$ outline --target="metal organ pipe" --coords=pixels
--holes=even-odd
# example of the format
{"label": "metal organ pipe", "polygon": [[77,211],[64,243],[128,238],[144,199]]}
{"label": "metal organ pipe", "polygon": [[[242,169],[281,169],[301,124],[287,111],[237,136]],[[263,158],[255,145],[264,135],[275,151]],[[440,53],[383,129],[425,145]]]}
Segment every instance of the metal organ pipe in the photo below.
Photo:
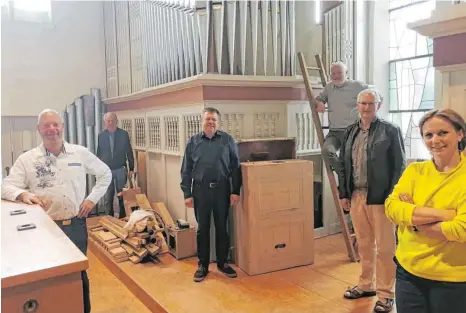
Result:
{"label": "metal organ pipe", "polygon": [[68,130],[69,143],[74,144],[78,143],[77,142],[77,137],[76,116],[76,108],[74,103],[69,105],[68,104],[67,110]]}
{"label": "metal organ pipe", "polygon": [[[226,74],[287,76],[296,74],[295,58],[296,48],[296,0],[153,0],[152,1],[130,2],[128,15],[121,13],[129,8],[116,1],[108,1],[104,8],[104,20],[107,63],[107,88],[110,97],[119,96],[140,90],[142,81],[145,89],[203,73],[216,73]],[[128,29],[132,30],[129,41],[126,35]],[[124,34],[116,36],[117,30]]]}
{"label": "metal organ pipe", "polygon": [[77,144],[84,146],[86,146],[85,128],[84,117],[84,105],[83,100],[81,97],[75,100],[76,114],[76,124],[77,140]]}
{"label": "metal organ pipe", "polygon": [[63,136],[63,140],[66,140],[64,141],[69,142],[69,130],[68,115],[65,109],[63,112],[62,110],[61,116],[63,123],[64,127]]}
{"label": "metal organ pipe", "polygon": [[94,148],[96,152],[97,150],[98,141],[98,137],[99,133],[103,130],[103,109],[101,101],[101,96],[100,89],[96,88],[92,88],[91,90],[91,94],[94,98],[94,114],[95,118],[94,135]]}
{"label": "metal organ pipe", "polygon": [[[95,99],[93,95],[85,95],[81,97],[83,102],[84,112],[84,118],[85,136],[86,146],[89,150],[91,152],[95,154],[94,131],[96,118],[95,109]],[[87,190],[88,194],[90,193],[95,184],[95,178],[91,175],[87,175],[86,180],[87,178]]]}

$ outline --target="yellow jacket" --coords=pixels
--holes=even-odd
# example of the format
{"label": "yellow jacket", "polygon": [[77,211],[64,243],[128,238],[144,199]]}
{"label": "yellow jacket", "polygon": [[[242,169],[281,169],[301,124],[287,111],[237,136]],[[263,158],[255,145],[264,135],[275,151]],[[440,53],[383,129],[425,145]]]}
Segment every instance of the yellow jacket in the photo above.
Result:
{"label": "yellow jacket", "polygon": [[[466,282],[466,158],[462,153],[461,161],[457,167],[448,172],[438,172],[432,160],[410,164],[402,175],[392,193],[385,201],[386,214],[389,219],[399,226],[398,231],[399,242],[396,253],[397,260],[404,269],[416,276],[432,280],[451,282]],[[455,208],[458,215],[451,221],[441,223],[441,229],[447,241],[429,237],[421,232],[414,232],[412,221],[413,212],[416,206],[429,207],[442,210]],[[399,200],[399,193],[406,193],[410,194],[415,204],[406,203]]]}

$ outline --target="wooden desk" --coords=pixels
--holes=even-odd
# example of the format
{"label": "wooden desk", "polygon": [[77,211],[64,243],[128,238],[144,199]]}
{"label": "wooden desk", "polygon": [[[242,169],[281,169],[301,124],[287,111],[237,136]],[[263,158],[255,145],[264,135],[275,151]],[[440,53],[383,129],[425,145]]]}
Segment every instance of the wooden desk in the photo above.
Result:
{"label": "wooden desk", "polygon": [[[2,301],[1,306],[2,312],[11,313],[35,312],[40,313],[83,313],[83,306],[82,280],[80,272],[88,268],[88,260],[55,223],[39,206],[31,206],[2,200],[1,205],[1,275]],[[21,231],[17,231],[17,225],[34,223],[37,228]],[[13,216],[9,212],[23,208],[27,213]],[[38,304],[37,309],[32,309]]]}

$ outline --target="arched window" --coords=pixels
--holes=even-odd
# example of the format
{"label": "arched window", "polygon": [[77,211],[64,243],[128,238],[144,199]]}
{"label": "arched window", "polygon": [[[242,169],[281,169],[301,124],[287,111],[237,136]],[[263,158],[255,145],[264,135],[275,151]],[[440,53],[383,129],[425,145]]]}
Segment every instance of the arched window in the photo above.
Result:
{"label": "arched window", "polygon": [[389,45],[390,49],[389,98],[389,115],[391,120],[401,128],[404,136],[407,158],[429,158],[429,154],[422,141],[418,127],[418,122],[425,112],[434,108],[435,70],[433,66],[433,43],[431,39],[422,36],[407,27],[407,24],[412,22],[430,17],[431,13],[435,8],[435,0],[420,1],[416,0],[390,0],[389,18],[390,22],[390,34]]}

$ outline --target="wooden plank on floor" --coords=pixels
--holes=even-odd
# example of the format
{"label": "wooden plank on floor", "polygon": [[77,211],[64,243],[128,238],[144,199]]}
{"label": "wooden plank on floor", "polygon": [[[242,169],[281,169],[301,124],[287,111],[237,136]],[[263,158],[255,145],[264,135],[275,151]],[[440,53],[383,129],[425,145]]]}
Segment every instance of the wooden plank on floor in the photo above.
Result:
{"label": "wooden plank on floor", "polygon": [[[106,268],[116,276],[133,294],[137,298],[153,313],[168,313],[168,311],[163,308],[150,294],[144,287],[140,285],[131,278],[118,264],[108,257],[98,248],[94,242],[89,241],[89,250],[104,264]],[[130,311],[133,312],[140,312],[138,311]]]}
{"label": "wooden plank on floor", "polygon": [[[135,312],[140,313],[150,313],[150,310],[139,300],[133,294],[118,278],[111,274],[111,273],[107,268],[92,252],[88,252],[89,268],[87,272],[91,283],[90,294],[93,313],[131,313]],[[118,298],[118,302],[114,300]]]}
{"label": "wooden plank on floor", "polygon": [[109,260],[105,260],[112,272],[128,285],[129,289],[140,293],[137,298],[144,299],[150,304],[156,303],[170,313],[201,313],[234,312],[249,313],[264,312],[287,313],[301,312],[314,313],[372,313],[374,299],[344,300],[342,296],[347,287],[356,284],[361,264],[349,262],[344,244],[339,234],[316,240],[316,255],[315,266],[300,267],[257,276],[249,276],[238,269],[238,278],[232,279],[226,277],[216,269],[215,264],[211,264],[209,276],[201,283],[193,283],[192,277],[197,267],[197,258],[178,261],[169,255],[159,256],[160,264],[133,264],[129,262],[116,263]]}

